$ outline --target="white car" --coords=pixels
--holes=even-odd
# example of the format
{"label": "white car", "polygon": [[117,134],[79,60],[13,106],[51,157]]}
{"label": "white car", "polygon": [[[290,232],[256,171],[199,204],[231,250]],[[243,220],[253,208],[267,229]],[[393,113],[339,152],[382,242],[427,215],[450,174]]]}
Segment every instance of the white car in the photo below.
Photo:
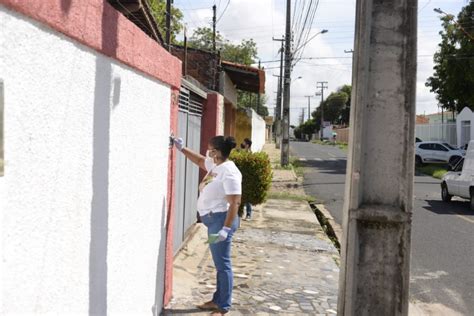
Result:
{"label": "white car", "polygon": [[453,170],[446,173],[442,180],[441,187],[441,196],[443,201],[447,202],[451,201],[452,197],[456,196],[470,200],[470,206],[471,210],[474,210],[474,141],[470,141],[466,156],[456,163],[457,164],[450,169]]}
{"label": "white car", "polygon": [[425,141],[416,143],[416,150],[415,161],[416,165],[421,165],[424,163],[448,163],[454,165],[459,159],[465,155],[465,151],[452,146],[447,143],[435,141]]}

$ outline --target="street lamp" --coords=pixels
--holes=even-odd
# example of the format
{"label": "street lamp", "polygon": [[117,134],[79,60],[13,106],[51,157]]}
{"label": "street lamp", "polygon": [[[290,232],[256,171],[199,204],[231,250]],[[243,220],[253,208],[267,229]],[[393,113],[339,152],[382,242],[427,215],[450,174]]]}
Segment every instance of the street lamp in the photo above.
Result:
{"label": "street lamp", "polygon": [[325,29],[323,29],[323,30],[317,33],[310,38],[304,43],[297,48],[293,53],[294,54],[299,50],[302,48],[313,39],[317,36],[317,35],[326,33],[329,31]]}
{"label": "street lamp", "polygon": [[449,21],[453,21],[456,26],[463,31],[464,34],[474,41],[474,37],[467,32],[455,19],[455,16],[451,14],[449,14],[445,12],[439,8],[434,8],[433,11],[439,14],[445,15],[448,19]]}

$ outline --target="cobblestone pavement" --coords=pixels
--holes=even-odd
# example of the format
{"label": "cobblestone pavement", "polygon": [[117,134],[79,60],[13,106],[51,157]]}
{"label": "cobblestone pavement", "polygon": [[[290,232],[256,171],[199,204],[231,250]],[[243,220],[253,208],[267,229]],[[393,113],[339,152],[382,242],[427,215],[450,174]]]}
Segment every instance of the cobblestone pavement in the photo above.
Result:
{"label": "cobblestone pavement", "polygon": [[[233,305],[230,315],[263,315],[272,314],[295,315],[335,315],[337,306],[338,267],[335,262],[338,258],[338,252],[324,234],[314,214],[305,201],[279,200],[270,200],[261,207],[255,207],[254,218],[250,221],[242,221],[241,227],[234,236],[232,254],[233,258],[234,280]],[[215,272],[209,250],[205,243],[207,231],[200,223],[192,237],[175,259],[173,300],[164,312],[165,315],[208,315],[196,309],[195,305],[210,299],[215,287]]]}

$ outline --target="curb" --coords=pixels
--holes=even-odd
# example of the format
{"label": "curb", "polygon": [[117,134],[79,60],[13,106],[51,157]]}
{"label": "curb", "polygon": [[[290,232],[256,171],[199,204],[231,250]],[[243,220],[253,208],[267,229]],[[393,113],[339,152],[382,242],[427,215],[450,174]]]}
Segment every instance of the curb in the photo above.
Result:
{"label": "curb", "polygon": [[311,207],[315,213],[319,221],[325,232],[331,240],[335,245],[339,252],[340,252],[341,243],[343,234],[342,232],[342,228],[334,219],[330,213],[323,204],[319,204],[309,203]]}
{"label": "curb", "polygon": [[316,206],[323,215],[327,220],[329,224],[334,232],[339,243],[342,241],[342,228],[334,219],[330,213],[325,207],[323,204],[316,204]]}

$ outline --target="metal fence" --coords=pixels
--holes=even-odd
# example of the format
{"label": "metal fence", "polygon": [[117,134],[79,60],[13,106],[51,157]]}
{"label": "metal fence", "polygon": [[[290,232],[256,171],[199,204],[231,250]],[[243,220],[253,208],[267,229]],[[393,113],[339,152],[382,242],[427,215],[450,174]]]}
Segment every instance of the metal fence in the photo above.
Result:
{"label": "metal fence", "polygon": [[457,147],[457,142],[456,123],[450,123],[448,124],[417,124],[416,126],[415,133],[416,137],[424,141],[442,141],[450,144]]}

